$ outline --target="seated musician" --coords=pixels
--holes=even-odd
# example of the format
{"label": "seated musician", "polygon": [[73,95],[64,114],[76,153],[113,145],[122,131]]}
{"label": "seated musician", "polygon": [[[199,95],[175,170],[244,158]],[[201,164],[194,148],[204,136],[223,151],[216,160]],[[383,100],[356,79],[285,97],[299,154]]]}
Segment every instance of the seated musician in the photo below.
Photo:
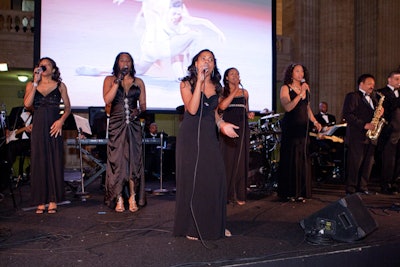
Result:
{"label": "seated musician", "polygon": [[21,179],[29,180],[29,166],[24,174],[24,161],[25,157],[30,156],[30,135],[32,128],[32,113],[28,110],[22,106],[20,107],[14,107],[11,112],[7,119],[6,130],[6,141],[7,159],[9,166],[13,166],[18,156],[20,157],[18,168],[18,173],[13,172]]}
{"label": "seated musician", "polygon": [[[160,177],[160,154],[161,150],[160,147],[160,143],[156,144],[151,143],[145,145],[145,174],[147,179],[152,179]],[[146,140],[153,139],[157,139],[157,140],[161,138],[161,134],[158,130],[158,125],[154,122],[149,125],[148,130],[145,135]],[[168,135],[165,133],[163,133],[163,144],[167,139]]]}
{"label": "seated musician", "polygon": [[334,115],[328,113],[328,103],[323,101],[319,103],[319,113],[315,114],[314,116],[321,125],[323,127],[321,133],[323,134],[311,142],[313,143],[311,145],[313,152],[317,153],[318,157],[319,164],[322,166],[334,166],[333,160],[334,162],[333,153],[336,151],[334,142],[329,139],[325,139],[323,133],[328,131],[332,126],[336,124],[336,119]]}

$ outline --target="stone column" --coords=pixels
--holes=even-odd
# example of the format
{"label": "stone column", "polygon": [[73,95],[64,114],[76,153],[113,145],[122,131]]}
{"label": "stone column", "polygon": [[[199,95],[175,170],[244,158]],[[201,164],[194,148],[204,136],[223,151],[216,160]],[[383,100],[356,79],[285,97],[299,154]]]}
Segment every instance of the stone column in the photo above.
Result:
{"label": "stone column", "polygon": [[320,1],[327,4],[320,4],[320,18],[319,22],[320,30],[319,70],[319,101],[324,101],[328,102],[330,113],[335,114],[338,123],[341,119],[342,108],[345,94],[355,89],[355,79],[354,75],[355,57],[354,47],[355,43],[354,6],[354,0],[344,0],[342,1]]}

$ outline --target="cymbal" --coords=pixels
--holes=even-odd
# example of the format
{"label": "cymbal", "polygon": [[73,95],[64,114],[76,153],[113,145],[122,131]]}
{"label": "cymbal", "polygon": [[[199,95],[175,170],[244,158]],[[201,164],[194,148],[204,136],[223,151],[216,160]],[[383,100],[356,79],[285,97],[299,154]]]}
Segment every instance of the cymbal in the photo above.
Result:
{"label": "cymbal", "polygon": [[282,114],[281,113],[278,113],[274,114],[270,114],[262,117],[259,119],[268,119],[280,117]]}

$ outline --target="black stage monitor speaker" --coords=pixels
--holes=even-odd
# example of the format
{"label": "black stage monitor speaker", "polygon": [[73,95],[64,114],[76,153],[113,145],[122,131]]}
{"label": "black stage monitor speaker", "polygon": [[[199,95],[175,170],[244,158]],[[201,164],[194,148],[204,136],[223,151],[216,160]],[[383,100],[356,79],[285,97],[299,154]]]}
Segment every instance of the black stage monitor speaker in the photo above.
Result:
{"label": "black stage monitor speaker", "polygon": [[363,238],[370,233],[377,229],[378,225],[364,205],[359,194],[352,194],[333,203],[304,219],[300,223],[301,227],[303,228],[307,237],[312,238],[330,238],[338,241],[347,242],[352,242]]}

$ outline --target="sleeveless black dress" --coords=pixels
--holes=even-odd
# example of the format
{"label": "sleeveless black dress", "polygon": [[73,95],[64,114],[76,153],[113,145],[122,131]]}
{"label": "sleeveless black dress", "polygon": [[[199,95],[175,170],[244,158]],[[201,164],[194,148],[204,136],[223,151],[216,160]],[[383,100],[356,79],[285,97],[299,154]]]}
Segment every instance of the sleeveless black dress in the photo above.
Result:
{"label": "sleeveless black dress", "polygon": [[118,195],[122,193],[123,188],[129,180],[134,180],[136,187],[144,175],[144,171],[142,155],[142,130],[140,121],[137,117],[138,113],[137,104],[141,91],[137,85],[133,84],[125,96],[123,87],[119,86],[111,107],[109,125],[109,140],[107,146],[106,190],[105,203],[113,209],[115,206],[115,201]]}
{"label": "sleeveless black dress", "polygon": [[54,137],[50,137],[50,128],[53,123],[60,118],[60,108],[61,94],[58,86],[45,96],[38,91],[35,92],[34,101],[33,105],[34,109],[33,122],[31,138],[31,196],[33,205],[45,204],[51,202],[59,202],[65,200],[64,185],[63,139],[62,136]]}
{"label": "sleeveless black dress", "polygon": [[200,106],[196,115],[192,115],[185,111],[183,120],[181,123],[176,146],[176,205],[173,235],[178,236],[185,236],[200,237],[207,240],[217,239],[225,236],[226,210],[226,182],[224,164],[219,145],[218,136],[215,121],[214,111],[217,107],[218,103],[218,96],[214,95],[208,98],[202,94],[202,100]]}
{"label": "sleeveless black dress", "polygon": [[[308,152],[308,128],[309,120],[307,110],[308,100],[307,98],[303,100],[300,100],[293,110],[286,112],[281,122],[282,135],[281,142],[278,181],[278,195],[281,199],[302,197],[311,198],[311,183],[310,162]],[[289,96],[292,101],[297,95],[292,89],[289,89]]]}
{"label": "sleeveless black dress", "polygon": [[246,188],[248,175],[249,165],[249,130],[246,105],[246,100],[244,96],[234,97],[228,108],[224,110],[223,115],[224,121],[234,124],[240,127],[240,129],[235,131],[239,134],[239,138],[231,138],[221,134],[221,147],[224,159],[227,179],[227,200],[233,202],[237,200],[242,201],[246,201]]}

